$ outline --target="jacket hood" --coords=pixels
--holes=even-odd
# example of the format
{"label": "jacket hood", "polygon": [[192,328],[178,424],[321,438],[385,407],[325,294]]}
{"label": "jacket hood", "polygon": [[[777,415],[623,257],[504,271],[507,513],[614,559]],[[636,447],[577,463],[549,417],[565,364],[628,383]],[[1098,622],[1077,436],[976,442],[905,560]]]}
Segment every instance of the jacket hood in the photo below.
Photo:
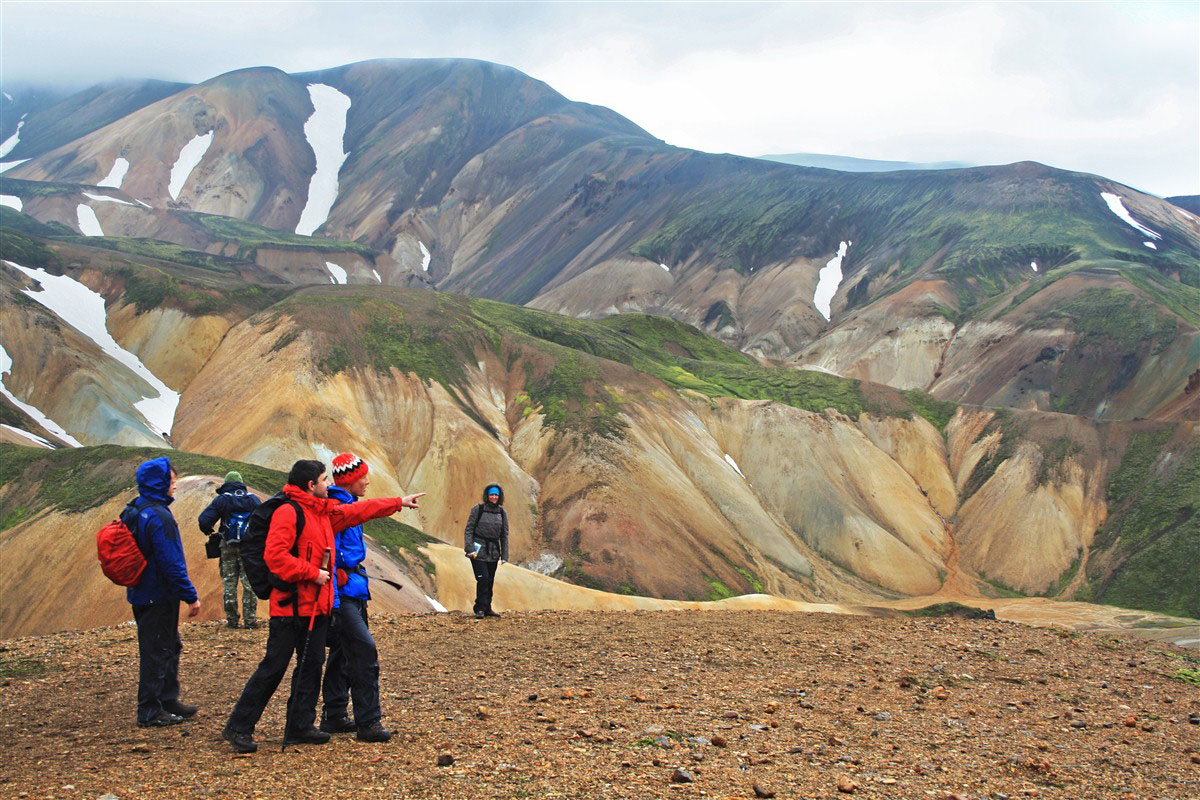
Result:
{"label": "jacket hood", "polygon": [[136,477],[139,494],[146,499],[165,504],[170,504],[174,499],[169,493],[171,466],[168,457],[160,457],[143,463],[137,468]]}
{"label": "jacket hood", "polygon": [[289,500],[295,501],[303,508],[311,509],[316,513],[327,513],[329,509],[341,504],[340,502],[329,498],[320,498],[292,484],[286,484],[282,490]]}
{"label": "jacket hood", "polygon": [[504,492],[502,487],[497,483],[490,483],[484,489],[482,495],[483,502],[487,503],[487,496],[490,490],[495,489],[499,492],[499,500],[497,504],[502,506],[504,502]]}
{"label": "jacket hood", "polygon": [[353,503],[358,499],[355,496],[344,488],[337,486],[328,486],[328,496],[337,500],[344,504]]}
{"label": "jacket hood", "polygon": [[243,483],[235,481],[229,481],[222,484],[216,491],[217,495],[232,493],[239,490],[246,492],[248,491],[246,485]]}

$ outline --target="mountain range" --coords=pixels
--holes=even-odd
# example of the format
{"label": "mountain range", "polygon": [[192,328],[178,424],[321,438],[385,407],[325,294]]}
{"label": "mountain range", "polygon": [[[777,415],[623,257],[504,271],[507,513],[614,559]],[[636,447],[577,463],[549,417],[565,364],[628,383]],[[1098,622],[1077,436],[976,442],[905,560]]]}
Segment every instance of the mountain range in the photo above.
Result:
{"label": "mountain range", "polygon": [[[89,446],[68,476],[86,474],[91,446],[166,447],[282,469],[295,458],[353,449],[374,465],[380,490],[421,489],[438,498],[414,523],[425,536],[453,543],[482,484],[501,479],[510,498],[515,562],[609,593],[700,600],[758,591],[803,601],[883,601],[910,595],[1036,595],[1089,599],[1200,617],[1200,592],[1184,566],[1200,558],[1194,499],[1200,492],[1200,223],[1190,211],[1101,177],[1036,164],[856,174],[673,148],[610,110],[573,101],[512,68],[463,60],[390,60],[292,75],[268,67],[237,71],[191,87],[151,81],[100,87],[68,97],[17,95],[19,131],[5,111],[0,252],[3,441]],[[57,455],[11,447],[0,496],[0,537],[31,536],[51,515],[103,508],[124,486],[98,493],[93,504],[66,504],[51,486],[14,476],[42,474]]]}

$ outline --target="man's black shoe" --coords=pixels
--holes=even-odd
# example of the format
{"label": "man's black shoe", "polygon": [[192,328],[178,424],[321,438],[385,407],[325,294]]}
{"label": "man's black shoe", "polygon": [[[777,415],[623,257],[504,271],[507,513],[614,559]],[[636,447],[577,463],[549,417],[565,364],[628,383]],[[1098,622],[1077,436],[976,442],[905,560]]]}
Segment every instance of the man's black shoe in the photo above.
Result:
{"label": "man's black shoe", "polygon": [[177,700],[175,701],[163,703],[163,709],[167,712],[186,719],[193,717],[199,710],[199,706],[183,704]]}
{"label": "man's black shoe", "polygon": [[357,729],[356,740],[364,742],[388,742],[392,736],[391,732],[384,728],[380,721],[376,721],[369,726]]}
{"label": "man's black shoe", "polygon": [[314,727],[310,727],[304,730],[294,731],[287,732],[285,736],[285,744],[324,744],[328,742],[331,737],[329,733],[321,731]]}
{"label": "man's black shoe", "polygon": [[489,608],[484,613],[484,617],[492,617],[497,618],[501,617],[501,614],[496,612]]}
{"label": "man's black shoe", "polygon": [[256,621],[248,621],[243,624],[243,628],[248,629],[256,629],[259,627],[259,623]]}
{"label": "man's black shoe", "polygon": [[237,618],[228,618],[226,622],[226,627],[232,629],[237,629],[239,626]]}
{"label": "man's black shoe", "polygon": [[239,753],[253,753],[257,751],[258,747],[251,734],[236,731],[227,726],[222,730],[222,738],[231,744],[234,750]]}
{"label": "man's black shoe", "polygon": [[336,718],[327,718],[323,719],[320,725],[320,730],[332,734],[353,732],[357,730],[355,723],[346,715]]}
{"label": "man's black shoe", "polygon": [[185,721],[183,717],[166,711],[161,711],[158,715],[147,721],[140,721],[137,723],[138,727],[164,727],[179,724]]}
{"label": "man's black shoe", "polygon": [[485,613],[482,611],[475,611],[473,616],[477,619],[482,619],[485,617]]}

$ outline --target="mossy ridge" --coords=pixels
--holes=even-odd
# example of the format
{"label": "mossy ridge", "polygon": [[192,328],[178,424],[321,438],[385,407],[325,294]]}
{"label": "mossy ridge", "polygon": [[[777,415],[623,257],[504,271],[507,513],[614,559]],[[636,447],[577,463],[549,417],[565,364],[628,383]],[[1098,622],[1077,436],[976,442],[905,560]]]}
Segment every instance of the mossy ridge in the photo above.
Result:
{"label": "mossy ridge", "polygon": [[266,227],[241,219],[197,212],[173,211],[171,213],[200,228],[214,239],[235,243],[238,247],[238,258],[253,261],[257,250],[264,247],[305,251],[331,252],[352,252],[373,261],[378,251],[357,242],[319,237],[310,237]]}
{"label": "mossy ridge", "polygon": [[1169,430],[1138,433],[1132,438],[1117,469],[1111,474],[1107,490],[1109,517],[1095,535],[1091,550],[1106,557],[1089,559],[1088,576],[1095,601],[1193,618],[1200,618],[1200,585],[1193,570],[1179,569],[1181,564],[1200,564],[1200,458],[1200,446],[1191,441],[1173,442]]}
{"label": "mossy ridge", "polygon": [[159,240],[144,238],[107,236],[101,237],[91,237],[69,236],[64,239],[72,243],[109,250],[197,268],[240,278],[241,269],[253,266],[251,262],[190,249]]}

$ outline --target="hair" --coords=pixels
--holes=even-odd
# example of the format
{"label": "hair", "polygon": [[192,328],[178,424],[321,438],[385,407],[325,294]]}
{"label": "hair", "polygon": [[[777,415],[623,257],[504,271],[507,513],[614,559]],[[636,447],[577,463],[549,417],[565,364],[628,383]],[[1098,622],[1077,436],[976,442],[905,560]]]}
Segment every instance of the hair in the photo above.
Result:
{"label": "hair", "polygon": [[292,466],[287,479],[289,483],[307,491],[309,487],[309,483],[317,481],[321,475],[326,472],[325,466],[322,462],[314,460],[299,460]]}

